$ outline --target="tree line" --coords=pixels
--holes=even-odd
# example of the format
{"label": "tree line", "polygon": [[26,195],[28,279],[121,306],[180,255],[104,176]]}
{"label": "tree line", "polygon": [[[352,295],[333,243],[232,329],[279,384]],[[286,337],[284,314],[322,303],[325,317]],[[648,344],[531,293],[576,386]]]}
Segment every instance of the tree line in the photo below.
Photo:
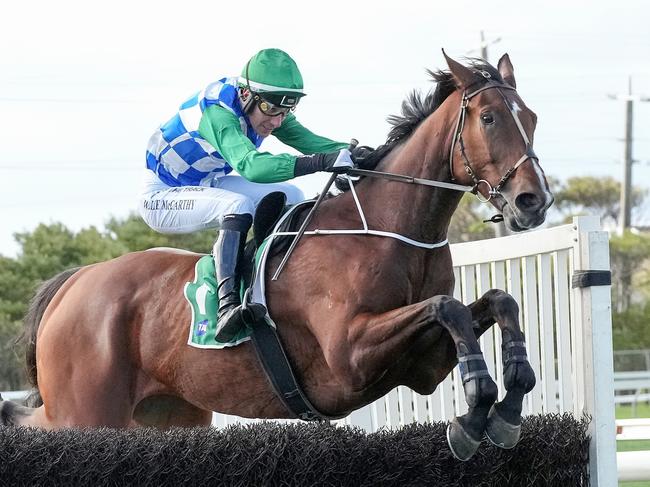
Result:
{"label": "tree line", "polygon": [[[186,235],[163,235],[150,230],[136,214],[122,219],[111,218],[101,230],[91,226],[75,233],[61,223],[41,224],[32,231],[14,235],[20,250],[15,258],[0,255],[0,390],[14,390],[26,388],[24,369],[24,344],[15,341],[22,331],[22,321],[34,292],[40,283],[68,268],[86,265],[106,260],[131,252],[157,247],[174,247],[208,254],[216,237],[216,231],[208,230]],[[612,297],[613,306],[614,344],[617,349],[650,348],[650,233],[628,232],[621,236],[612,235],[610,242],[610,256],[613,276]],[[589,213],[599,215],[604,224],[616,225],[618,211],[620,184],[611,178],[571,178],[566,183],[552,182],[556,201],[554,213],[548,217],[552,225],[570,221],[572,215]],[[451,242],[469,241],[495,237],[493,225],[483,222],[495,212],[480,204],[470,195],[465,195],[451,223],[448,237]],[[641,208],[646,195],[636,188],[633,199],[634,207]]]}
{"label": "tree line", "polygon": [[62,271],[73,267],[82,266],[114,258],[128,252],[143,250],[155,247],[171,247],[209,253],[217,232],[208,230],[186,235],[163,235],[150,230],[136,214],[123,219],[109,219],[103,231],[91,226],[75,233],[60,223],[40,224],[31,232],[19,233],[14,236],[20,248],[16,258],[0,256],[0,390],[16,390],[26,388],[26,377],[24,371],[24,344],[20,341],[16,342],[22,331],[24,317],[30,300],[39,284]]}

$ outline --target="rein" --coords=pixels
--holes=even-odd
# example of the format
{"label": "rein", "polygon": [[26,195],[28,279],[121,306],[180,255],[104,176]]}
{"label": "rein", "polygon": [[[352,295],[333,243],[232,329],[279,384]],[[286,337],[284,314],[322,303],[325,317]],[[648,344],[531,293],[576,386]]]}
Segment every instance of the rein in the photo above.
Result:
{"label": "rein", "polygon": [[[392,238],[396,239],[413,246],[428,249],[433,249],[442,247],[448,244],[447,238],[438,242],[430,243],[418,241],[394,232],[369,229],[361,204],[351,179],[348,175],[344,175],[349,179],[350,187],[363,227],[360,229],[336,230],[322,229],[316,229],[309,231],[288,231],[274,232],[269,236],[273,237],[280,236],[315,235],[371,235]],[[275,280],[276,276],[272,278]]]}
{"label": "rein", "polygon": [[477,185],[471,186],[457,184],[419,178],[393,173],[370,170],[360,169],[355,168],[347,171],[347,174],[372,177],[386,179],[405,183],[422,185],[434,187],[439,187],[447,189],[466,192],[477,193]]}

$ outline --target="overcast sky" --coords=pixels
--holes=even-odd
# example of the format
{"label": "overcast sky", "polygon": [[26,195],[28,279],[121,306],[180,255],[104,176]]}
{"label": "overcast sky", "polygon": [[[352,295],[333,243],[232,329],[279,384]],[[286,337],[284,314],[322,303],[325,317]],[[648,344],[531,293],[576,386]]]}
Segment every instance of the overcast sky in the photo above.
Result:
{"label": "overcast sky", "polygon": [[[115,1],[105,2],[62,0],[58,1],[4,2],[0,9],[3,20],[0,43],[0,255],[16,256],[15,232],[30,231],[40,223],[62,222],[74,231],[92,225],[101,227],[110,216],[125,217],[135,209],[147,140],[156,127],[171,117],[180,103],[214,79],[238,74],[247,59],[259,49],[278,46],[292,55],[302,71],[308,94],[295,113],[303,124],[319,134],[346,141],[353,137],[370,146],[383,143],[389,128],[385,117],[399,111],[400,103],[412,89],[429,89],[425,68],[445,68],[441,47],[454,57],[478,54],[481,29],[490,42],[489,57],[494,62],[506,51],[514,64],[520,95],[539,117],[534,147],[547,174],[563,180],[574,175],[612,175],[620,180],[622,172],[624,103],[607,98],[608,94],[626,94],[629,75],[634,93],[650,97],[650,9],[644,1],[540,2],[501,1],[482,2],[386,1],[365,2],[201,1]],[[635,103],[634,183],[650,189],[650,103]],[[298,181],[309,197],[320,189],[325,179],[313,175]],[[288,150],[271,137],[261,147],[273,152]]]}

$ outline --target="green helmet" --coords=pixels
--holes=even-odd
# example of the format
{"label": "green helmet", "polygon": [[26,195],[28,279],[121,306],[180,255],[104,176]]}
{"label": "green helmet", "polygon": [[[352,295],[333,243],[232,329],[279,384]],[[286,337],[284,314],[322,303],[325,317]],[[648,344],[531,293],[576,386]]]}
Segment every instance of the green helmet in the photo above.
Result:
{"label": "green helmet", "polygon": [[243,68],[239,81],[240,85],[259,95],[266,100],[277,106],[293,108],[298,102],[301,97],[306,95],[303,90],[303,81],[302,76],[294,60],[285,52],[279,49],[263,49],[254,55]]}

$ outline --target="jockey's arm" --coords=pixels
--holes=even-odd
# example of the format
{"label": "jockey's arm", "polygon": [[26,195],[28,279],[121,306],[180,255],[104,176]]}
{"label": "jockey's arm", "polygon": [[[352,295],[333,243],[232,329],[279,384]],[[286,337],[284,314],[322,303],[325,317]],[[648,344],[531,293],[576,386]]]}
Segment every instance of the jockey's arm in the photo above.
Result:
{"label": "jockey's arm", "polygon": [[[269,183],[285,181],[293,178],[296,159],[295,155],[283,153],[275,154],[259,151],[251,141],[242,131],[239,120],[236,116],[224,108],[212,105],[205,110],[199,126],[199,134],[215,147],[232,168],[249,181],[260,183]],[[345,148],[346,144],[333,141],[316,135],[309,131],[299,124],[293,115],[289,114],[283,122],[282,126],[274,131],[274,136],[278,130],[286,140],[278,136],[280,140],[302,152],[308,154],[326,150],[330,151]],[[282,130],[286,122],[290,122],[287,128]]]}
{"label": "jockey's arm", "polygon": [[289,113],[281,125],[281,126],[274,130],[272,134],[285,144],[299,151],[303,154],[308,154],[334,152],[348,147],[348,143],[344,143],[335,141],[315,134],[303,126],[292,113]]}
{"label": "jockey's arm", "polygon": [[254,144],[242,131],[239,119],[229,111],[219,106],[210,106],[204,112],[199,125],[199,133],[205,139],[217,150],[233,169],[250,182],[265,183],[282,182],[293,178],[296,156],[288,154],[274,154],[258,151]]}

